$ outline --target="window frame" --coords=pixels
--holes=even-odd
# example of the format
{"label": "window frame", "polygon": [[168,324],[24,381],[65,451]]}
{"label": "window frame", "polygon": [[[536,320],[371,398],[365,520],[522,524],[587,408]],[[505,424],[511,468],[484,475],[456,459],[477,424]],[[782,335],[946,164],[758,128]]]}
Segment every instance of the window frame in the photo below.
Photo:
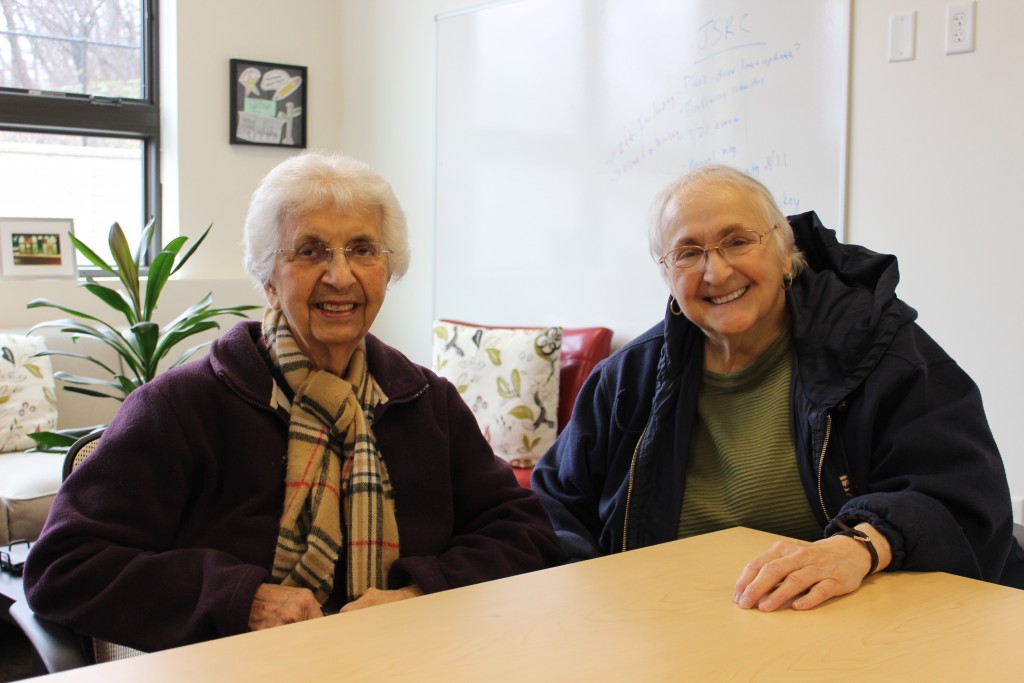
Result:
{"label": "window frame", "polygon": [[[156,223],[149,251],[150,255],[157,253],[162,244],[161,230],[160,129],[159,72],[159,0],[143,0],[142,8],[143,97],[139,99],[67,93],[51,93],[26,89],[0,87],[0,129],[21,132],[49,133],[104,137],[120,137],[138,140],[142,143],[143,165],[143,216],[139,217],[144,225],[153,219]],[[79,263],[79,271],[93,271],[93,265]]]}

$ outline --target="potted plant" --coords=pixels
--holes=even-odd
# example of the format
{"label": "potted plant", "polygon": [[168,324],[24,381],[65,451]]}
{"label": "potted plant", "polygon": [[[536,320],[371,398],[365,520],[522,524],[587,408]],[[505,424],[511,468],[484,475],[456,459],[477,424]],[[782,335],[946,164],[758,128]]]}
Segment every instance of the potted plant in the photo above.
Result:
{"label": "potted plant", "polygon": [[[44,322],[33,326],[32,331],[45,327],[58,328],[76,341],[80,338],[95,339],[117,352],[122,368],[115,369],[87,354],[58,350],[43,351],[39,355],[75,357],[95,364],[101,377],[90,377],[59,371],[53,374],[65,390],[91,396],[123,401],[133,390],[157,376],[159,365],[178,344],[195,335],[221,326],[214,318],[225,315],[246,317],[245,312],[262,307],[253,304],[213,309],[211,292],[162,327],[152,321],[161,292],[171,276],[184,265],[204,240],[212,227],[208,226],[192,247],[178,258],[188,237],[180,236],[170,241],[152,260],[144,284],[141,272],[152,241],[154,223],[150,222],[145,228],[133,253],[119,224],[115,222],[110,228],[108,242],[115,266],[109,264],[87,245],[71,234],[70,239],[78,251],[96,267],[118,279],[121,288],[113,289],[86,274],[80,285],[125,319],[127,326],[120,327],[103,319],[44,298],[38,298],[28,303],[27,308],[55,308],[76,317]],[[30,434],[40,450],[66,450],[81,436],[97,427]],[[170,366],[181,365],[210,342],[205,342],[189,347]]]}

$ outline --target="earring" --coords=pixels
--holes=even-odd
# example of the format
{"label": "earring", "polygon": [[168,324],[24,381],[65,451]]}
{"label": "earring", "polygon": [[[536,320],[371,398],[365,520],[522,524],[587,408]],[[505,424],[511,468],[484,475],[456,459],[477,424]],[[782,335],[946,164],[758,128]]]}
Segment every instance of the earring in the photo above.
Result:
{"label": "earring", "polygon": [[673,297],[670,301],[669,309],[671,314],[675,316],[679,316],[683,314],[683,312],[677,300]]}
{"label": "earring", "polygon": [[784,276],[782,286],[783,290],[788,290],[791,288],[793,281],[793,276],[791,272],[787,272]]}

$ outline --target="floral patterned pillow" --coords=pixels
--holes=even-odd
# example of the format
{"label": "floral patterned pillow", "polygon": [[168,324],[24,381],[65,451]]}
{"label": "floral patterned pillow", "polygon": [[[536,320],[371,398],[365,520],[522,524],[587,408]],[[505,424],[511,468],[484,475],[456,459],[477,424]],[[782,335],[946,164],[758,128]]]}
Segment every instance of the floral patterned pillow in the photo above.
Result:
{"label": "floral patterned pillow", "polygon": [[26,434],[56,429],[58,419],[54,381],[50,359],[46,357],[33,357],[36,353],[45,349],[44,339],[39,336],[0,335],[0,452],[22,451],[34,447],[35,443]]}
{"label": "floral patterned pillow", "polygon": [[482,432],[498,456],[514,464],[531,466],[553,442],[557,433],[557,415],[559,395],[560,354],[563,329],[559,327],[541,328],[506,328],[475,326],[442,320],[434,322],[433,369],[454,384],[476,417]]}

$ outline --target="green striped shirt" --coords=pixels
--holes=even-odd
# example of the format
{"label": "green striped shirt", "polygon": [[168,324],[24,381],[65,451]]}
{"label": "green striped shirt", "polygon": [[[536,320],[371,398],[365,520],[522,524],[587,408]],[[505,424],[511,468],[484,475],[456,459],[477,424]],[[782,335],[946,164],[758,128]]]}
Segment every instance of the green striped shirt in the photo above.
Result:
{"label": "green striped shirt", "polygon": [[786,332],[753,364],[737,372],[723,375],[705,371],[698,399],[698,413],[692,438],[679,531],[680,538],[736,526],[742,526],[806,540],[816,540],[822,538],[822,529],[814,517],[800,481],[793,442],[790,385],[792,366],[791,336]]}

